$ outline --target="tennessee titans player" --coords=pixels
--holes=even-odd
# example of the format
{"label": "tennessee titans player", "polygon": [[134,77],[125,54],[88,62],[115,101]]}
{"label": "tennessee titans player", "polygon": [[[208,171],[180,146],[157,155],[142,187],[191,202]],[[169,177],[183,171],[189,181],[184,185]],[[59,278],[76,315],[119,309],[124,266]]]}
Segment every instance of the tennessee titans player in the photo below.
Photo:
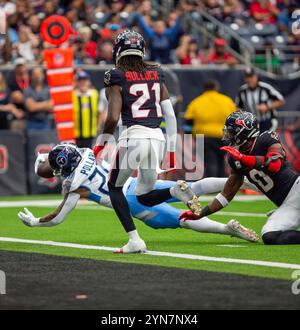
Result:
{"label": "tennessee titans player", "polygon": [[[59,205],[55,211],[41,218],[36,218],[31,212],[26,209],[18,214],[19,217],[25,225],[32,227],[49,227],[61,224],[75,207],[81,198],[87,199],[105,207],[112,208],[107,185],[110,169],[110,165],[104,161],[99,165],[97,165],[92,149],[80,149],[71,144],[63,144],[54,147],[50,154],[43,154],[39,155],[36,161],[36,173],[41,176],[49,177],[52,172],[52,176],[61,176],[64,180],[62,186],[64,198],[63,202]],[[179,200],[171,199],[169,201],[153,207],[147,207],[139,203],[135,194],[135,190],[137,183],[137,178],[130,178],[124,187],[124,193],[129,204],[132,216],[144,222],[146,225],[155,229],[168,229],[184,228],[193,230],[198,232],[209,233],[222,234],[240,238],[252,242],[258,242],[258,235],[253,231],[243,226],[235,220],[231,220],[227,225],[205,218],[198,221],[189,220],[180,222],[179,218],[181,211],[168,204]],[[208,178],[203,180],[190,184],[193,191],[199,196],[209,193],[216,193],[222,191],[227,180],[226,178]],[[155,184],[157,189],[164,189],[176,186],[176,182],[170,181],[159,181]]]}

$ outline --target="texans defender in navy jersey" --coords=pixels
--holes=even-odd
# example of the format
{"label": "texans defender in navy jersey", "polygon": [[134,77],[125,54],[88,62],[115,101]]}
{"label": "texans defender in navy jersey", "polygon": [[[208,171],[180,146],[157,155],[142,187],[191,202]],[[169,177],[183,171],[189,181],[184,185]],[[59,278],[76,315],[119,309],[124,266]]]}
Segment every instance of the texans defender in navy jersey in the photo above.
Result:
{"label": "texans defender in navy jersey", "polygon": [[[274,203],[279,207],[270,217],[262,230],[262,236],[263,240],[266,245],[277,245],[300,244],[300,232],[296,230],[300,227],[300,178],[287,161],[286,154],[278,136],[275,132],[266,132],[260,135],[258,120],[251,114],[240,111],[234,113],[228,117],[225,124],[223,140],[228,145],[220,149],[229,154],[229,163],[232,169],[232,173],[222,193],[218,195],[212,203],[201,211],[200,218],[215,213],[227,206],[237,193],[242,185],[245,176],[262,192]],[[181,218],[186,219],[197,218],[189,211],[182,214]]]}
{"label": "texans defender in navy jersey", "polygon": [[113,134],[121,115],[123,126],[127,126],[119,138],[119,142],[114,155],[114,163],[111,170],[108,187],[112,204],[124,228],[129,236],[129,243],[115,252],[124,253],[134,253],[143,252],[147,249],[144,242],[139,236],[130,213],[129,207],[123,192],[123,188],[129,177],[133,176],[134,172],[138,169],[138,181],[136,192],[139,203],[149,207],[160,204],[174,197],[179,199],[186,203],[192,210],[200,212],[198,200],[185,182],[179,182],[175,187],[161,190],[153,190],[156,182],[160,166],[164,156],[165,138],[160,126],[164,115],[166,124],[167,142],[167,152],[169,153],[170,169],[175,169],[175,154],[177,130],[177,122],[165,83],[164,74],[159,65],[151,65],[144,62],[145,44],[143,37],[135,31],[125,31],[117,37],[114,48],[114,55],[116,68],[106,72],[104,80],[109,107],[107,119],[104,126],[104,131],[94,151],[96,157],[104,150],[107,136]]}

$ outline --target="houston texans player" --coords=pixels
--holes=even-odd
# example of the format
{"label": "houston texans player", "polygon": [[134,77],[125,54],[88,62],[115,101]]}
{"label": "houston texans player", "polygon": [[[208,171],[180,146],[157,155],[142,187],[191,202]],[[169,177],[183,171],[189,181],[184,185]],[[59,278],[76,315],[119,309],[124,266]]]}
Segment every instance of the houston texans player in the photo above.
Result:
{"label": "houston texans player", "polygon": [[123,188],[129,177],[138,169],[138,183],[136,189],[136,193],[139,203],[149,207],[160,204],[174,197],[184,202],[190,209],[199,214],[200,210],[198,199],[184,182],[178,182],[178,186],[153,191],[158,175],[158,170],[164,157],[165,137],[160,127],[163,117],[166,123],[167,149],[171,169],[175,169],[175,155],[177,131],[177,123],[176,118],[165,83],[164,73],[158,65],[149,64],[144,61],[145,49],[145,41],[138,32],[126,30],[116,37],[114,49],[114,56],[116,67],[105,74],[104,80],[108,105],[108,115],[104,126],[104,130],[98,141],[98,145],[94,149],[95,156],[99,156],[107,143],[107,137],[113,135],[118,122],[121,115],[123,124],[126,128],[119,138],[119,142],[115,150],[108,185],[110,197],[113,207],[129,237],[129,242],[119,252],[138,253],[146,250],[146,244],[139,236],[130,213],[129,205],[123,193]]}
{"label": "houston texans player", "polygon": [[[63,222],[71,211],[75,208],[80,198],[84,198],[97,203],[108,208],[112,208],[107,185],[110,166],[104,160],[100,165],[96,165],[96,161],[92,149],[80,149],[73,145],[58,145],[48,154],[39,155],[36,162],[36,173],[43,177],[49,178],[55,175],[63,178],[63,189],[64,199],[60,206],[53,212],[41,218],[36,218],[31,212],[26,209],[19,213],[19,217],[25,225],[32,227],[49,227],[57,225]],[[255,242],[259,239],[255,232],[242,226],[235,220],[231,220],[227,225],[213,221],[207,218],[202,219],[199,221],[189,221],[183,222],[178,219],[181,212],[177,209],[168,204],[177,200],[173,199],[160,205],[152,207],[148,207],[144,206],[138,202],[135,192],[138,182],[136,178],[130,178],[126,183],[123,190],[130,208],[132,216],[141,220],[147,225],[155,229],[176,228],[184,228],[193,230],[198,232],[223,234],[240,238],[251,242]],[[212,178],[193,183],[192,187],[199,196],[208,193],[216,193],[223,189],[226,179]],[[155,188],[162,189],[174,187],[177,183],[169,181],[157,181]]]}
{"label": "houston texans player", "polygon": [[272,213],[262,230],[262,234],[263,240],[266,245],[277,245],[300,244],[300,232],[296,230],[300,227],[300,178],[287,161],[286,154],[278,135],[274,132],[267,132],[260,134],[258,121],[254,115],[240,111],[229,116],[225,123],[223,140],[228,145],[220,149],[228,153],[229,157],[228,161],[232,169],[232,173],[226,184],[224,189],[209,206],[205,207],[201,212],[200,217],[192,215],[190,211],[185,212],[181,217],[183,219],[197,219],[208,216],[217,212],[227,206],[234,197],[242,185],[245,176],[279,208]]}

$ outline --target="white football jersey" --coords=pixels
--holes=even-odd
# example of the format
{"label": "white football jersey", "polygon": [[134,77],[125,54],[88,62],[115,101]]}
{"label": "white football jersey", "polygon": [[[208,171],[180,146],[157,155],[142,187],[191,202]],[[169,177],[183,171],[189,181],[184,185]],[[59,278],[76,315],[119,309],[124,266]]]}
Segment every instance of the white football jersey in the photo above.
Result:
{"label": "white football jersey", "polygon": [[[92,150],[87,148],[88,149],[80,149],[82,159],[80,163],[73,173],[68,177],[65,180],[63,184],[63,193],[73,192],[80,188],[87,189],[90,193],[88,199],[104,206],[112,208],[111,202],[110,200],[108,186],[107,186],[110,169],[110,165],[104,161],[100,164],[96,166],[96,160]],[[125,194],[132,179],[131,177],[125,185],[123,190]]]}

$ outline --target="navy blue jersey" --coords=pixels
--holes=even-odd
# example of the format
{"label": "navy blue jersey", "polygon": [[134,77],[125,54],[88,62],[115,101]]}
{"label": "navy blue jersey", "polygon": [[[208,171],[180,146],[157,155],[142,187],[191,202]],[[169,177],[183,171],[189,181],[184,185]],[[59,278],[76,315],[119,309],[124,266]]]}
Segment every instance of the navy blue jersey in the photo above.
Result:
{"label": "navy blue jersey", "polygon": [[165,82],[165,78],[163,72],[160,67],[154,67],[144,72],[134,72],[128,71],[128,72],[118,69],[113,69],[105,73],[104,81],[105,87],[117,85],[121,87],[121,90],[123,102],[122,112],[121,114],[123,125],[129,127],[136,125],[145,126],[151,128],[159,128],[162,120],[162,110],[160,105],[163,85]]}
{"label": "navy blue jersey", "polygon": [[[260,190],[274,203],[278,206],[281,206],[299,176],[292,168],[285,157],[281,170],[277,173],[271,173],[266,169],[262,170],[250,169],[242,165],[239,161],[235,161],[232,157],[229,157],[229,163],[234,172],[247,176],[248,180],[256,186]],[[258,137],[256,141],[253,149],[250,155],[257,156],[266,156],[270,147],[275,144],[281,143],[277,133],[271,132],[265,132]]]}

